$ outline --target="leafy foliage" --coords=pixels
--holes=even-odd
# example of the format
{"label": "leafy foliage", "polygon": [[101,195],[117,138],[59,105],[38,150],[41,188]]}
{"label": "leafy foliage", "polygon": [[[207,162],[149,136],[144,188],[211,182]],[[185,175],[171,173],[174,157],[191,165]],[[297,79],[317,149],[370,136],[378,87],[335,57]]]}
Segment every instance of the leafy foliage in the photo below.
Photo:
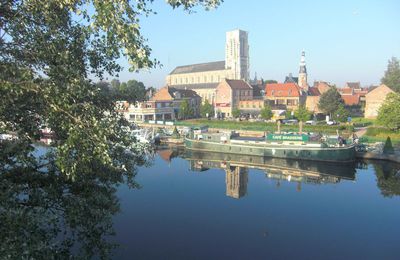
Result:
{"label": "leafy foliage", "polygon": [[187,119],[193,117],[194,112],[192,108],[190,106],[188,100],[187,101],[186,99],[182,101],[179,107],[178,117],[181,119]]}
{"label": "leafy foliage", "polygon": [[389,87],[393,90],[398,93],[400,93],[400,66],[399,61],[396,57],[392,57],[388,62],[388,66],[383,78],[382,77],[381,82]]}
{"label": "leafy foliage", "polygon": [[272,118],[273,114],[273,113],[270,106],[269,105],[265,105],[264,108],[261,109],[260,114],[261,118],[265,120],[268,120]]}
{"label": "leafy foliage", "polygon": [[350,114],[348,110],[347,110],[343,104],[339,104],[338,109],[335,111],[334,116],[335,120],[341,122],[347,122],[347,120]]}
{"label": "leafy foliage", "polygon": [[310,119],[312,115],[313,114],[309,111],[307,109],[304,105],[300,105],[298,109],[294,112],[295,116],[299,121],[304,122]]}
{"label": "leafy foliage", "polygon": [[214,109],[212,105],[211,105],[207,99],[206,99],[204,103],[200,107],[200,111],[201,117],[205,118],[208,114],[208,117],[212,117],[214,114]]}
{"label": "leafy foliage", "polygon": [[232,112],[232,116],[235,118],[241,117],[240,116],[240,110],[237,108],[233,108]]}
{"label": "leafy foliage", "polygon": [[380,108],[379,108],[377,120],[378,124],[379,124],[393,130],[397,130],[400,129],[400,94],[398,93],[391,93],[389,94],[388,94],[384,102]]}
{"label": "leafy foliage", "polygon": [[[102,78],[104,74],[117,75],[121,68],[117,58],[124,57],[128,59],[131,71],[157,66],[158,62],[150,58],[150,49],[140,32],[140,18],[153,13],[149,5],[152,1],[140,0],[134,2],[126,1],[83,1],[77,0],[65,1],[61,0],[41,1],[37,0],[23,1],[4,0],[1,5],[0,66],[0,94],[4,101],[0,105],[0,131],[16,133],[19,140],[14,144],[2,143],[0,152],[2,160],[0,167],[13,167],[17,165],[35,163],[31,153],[33,148],[32,143],[39,138],[41,127],[46,126],[53,130],[57,139],[54,143],[57,168],[63,172],[72,175],[94,162],[101,162],[125,171],[123,165],[114,155],[124,149],[134,151],[134,141],[125,129],[126,121],[118,116],[104,86],[98,87],[89,80],[89,75]],[[220,4],[217,0],[203,1],[181,1],[167,1],[174,7],[182,6],[187,10],[199,4],[207,8]]]}
{"label": "leafy foliage", "polygon": [[331,115],[338,110],[340,104],[344,104],[340,94],[336,88],[337,87],[330,87],[329,90],[323,93],[320,98],[318,106],[324,113]]}

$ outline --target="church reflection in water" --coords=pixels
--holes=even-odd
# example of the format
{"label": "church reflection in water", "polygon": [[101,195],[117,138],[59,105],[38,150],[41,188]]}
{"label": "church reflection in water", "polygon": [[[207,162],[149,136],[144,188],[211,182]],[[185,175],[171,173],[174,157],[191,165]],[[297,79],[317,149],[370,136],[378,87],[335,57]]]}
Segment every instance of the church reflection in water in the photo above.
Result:
{"label": "church reflection in water", "polygon": [[248,177],[249,168],[256,169],[264,171],[267,178],[275,180],[277,188],[285,181],[292,182],[297,182],[296,191],[301,191],[302,187],[302,183],[313,184],[331,184],[340,182],[342,180],[354,180],[356,171],[356,163],[336,164],[323,162],[290,160],[284,159],[262,157],[241,155],[231,155],[219,153],[208,153],[186,150],[180,156],[189,162],[191,171],[205,171],[209,169],[216,168],[225,170],[226,194],[227,196],[238,199],[246,195],[247,191]]}

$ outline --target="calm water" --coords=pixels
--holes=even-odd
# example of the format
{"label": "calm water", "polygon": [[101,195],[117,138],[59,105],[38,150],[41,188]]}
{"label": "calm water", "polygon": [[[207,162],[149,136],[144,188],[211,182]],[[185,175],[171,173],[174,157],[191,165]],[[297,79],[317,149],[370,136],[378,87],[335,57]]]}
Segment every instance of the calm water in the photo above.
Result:
{"label": "calm water", "polygon": [[[32,172],[15,172],[0,174],[0,259],[68,259],[71,255],[83,259],[97,258],[128,259],[339,259],[400,259],[400,165],[374,162],[359,162],[352,164],[331,164],[301,161],[292,161],[245,156],[190,152],[176,149],[157,151],[151,166],[139,168],[134,181],[141,185],[140,189],[130,188],[129,175],[124,182],[120,176],[100,171],[77,175],[74,180],[63,175]],[[39,147],[38,154],[45,152],[47,148]]]}
{"label": "calm water", "polygon": [[185,153],[179,155],[178,151],[162,150],[156,157],[152,168],[140,168],[136,180],[142,187],[138,190],[131,190],[124,186],[119,187],[117,194],[120,200],[121,212],[113,217],[116,235],[111,239],[121,244],[113,257],[117,259],[237,259],[295,258],[356,259],[400,259],[400,165],[385,163],[359,163],[347,165],[298,162],[213,154]]}

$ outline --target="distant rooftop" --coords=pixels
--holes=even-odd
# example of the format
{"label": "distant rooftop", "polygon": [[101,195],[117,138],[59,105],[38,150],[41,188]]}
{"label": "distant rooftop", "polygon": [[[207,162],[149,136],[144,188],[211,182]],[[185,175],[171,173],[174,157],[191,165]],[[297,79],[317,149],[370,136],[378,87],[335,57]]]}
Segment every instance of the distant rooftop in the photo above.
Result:
{"label": "distant rooftop", "polygon": [[181,74],[188,73],[203,72],[207,71],[224,70],[225,68],[225,61],[218,61],[214,62],[210,62],[206,63],[195,64],[180,66],[176,67],[170,74]]}

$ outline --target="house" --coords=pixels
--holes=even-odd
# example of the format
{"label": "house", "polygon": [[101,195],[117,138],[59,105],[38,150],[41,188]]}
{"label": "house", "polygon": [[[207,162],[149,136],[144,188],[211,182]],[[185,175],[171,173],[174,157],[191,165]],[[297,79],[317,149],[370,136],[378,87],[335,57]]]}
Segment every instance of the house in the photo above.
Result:
{"label": "house", "polygon": [[305,104],[307,94],[295,83],[274,83],[272,84],[266,84],[265,89],[265,95],[264,99],[268,102],[272,109],[295,110],[299,107],[299,105]]}
{"label": "house", "polygon": [[169,86],[165,86],[155,93],[151,100],[143,102],[137,102],[134,104],[130,104],[128,109],[125,110],[124,114],[126,118],[130,121],[140,122],[149,121],[171,121],[177,118],[181,103],[185,100],[187,100],[194,113],[194,117],[199,116],[200,110],[201,98],[193,90],[177,89]]}
{"label": "house", "polygon": [[364,117],[367,118],[372,118],[372,119],[377,117],[379,109],[384,102],[386,98],[386,97],[389,93],[393,93],[394,91],[390,89],[390,88],[383,84],[378,87],[370,91],[366,96],[366,100]]}
{"label": "house", "polygon": [[232,110],[239,107],[240,101],[247,100],[253,100],[253,89],[248,83],[243,80],[233,80],[225,79],[220,83],[219,83],[216,89],[216,98],[215,107],[217,114],[223,118],[232,116]]}
{"label": "house", "polygon": [[306,107],[307,109],[315,114],[322,113],[318,106],[319,104],[320,96],[331,88],[330,84],[326,82],[322,81],[314,81],[314,82],[313,86],[309,88],[308,93],[306,100]]}

